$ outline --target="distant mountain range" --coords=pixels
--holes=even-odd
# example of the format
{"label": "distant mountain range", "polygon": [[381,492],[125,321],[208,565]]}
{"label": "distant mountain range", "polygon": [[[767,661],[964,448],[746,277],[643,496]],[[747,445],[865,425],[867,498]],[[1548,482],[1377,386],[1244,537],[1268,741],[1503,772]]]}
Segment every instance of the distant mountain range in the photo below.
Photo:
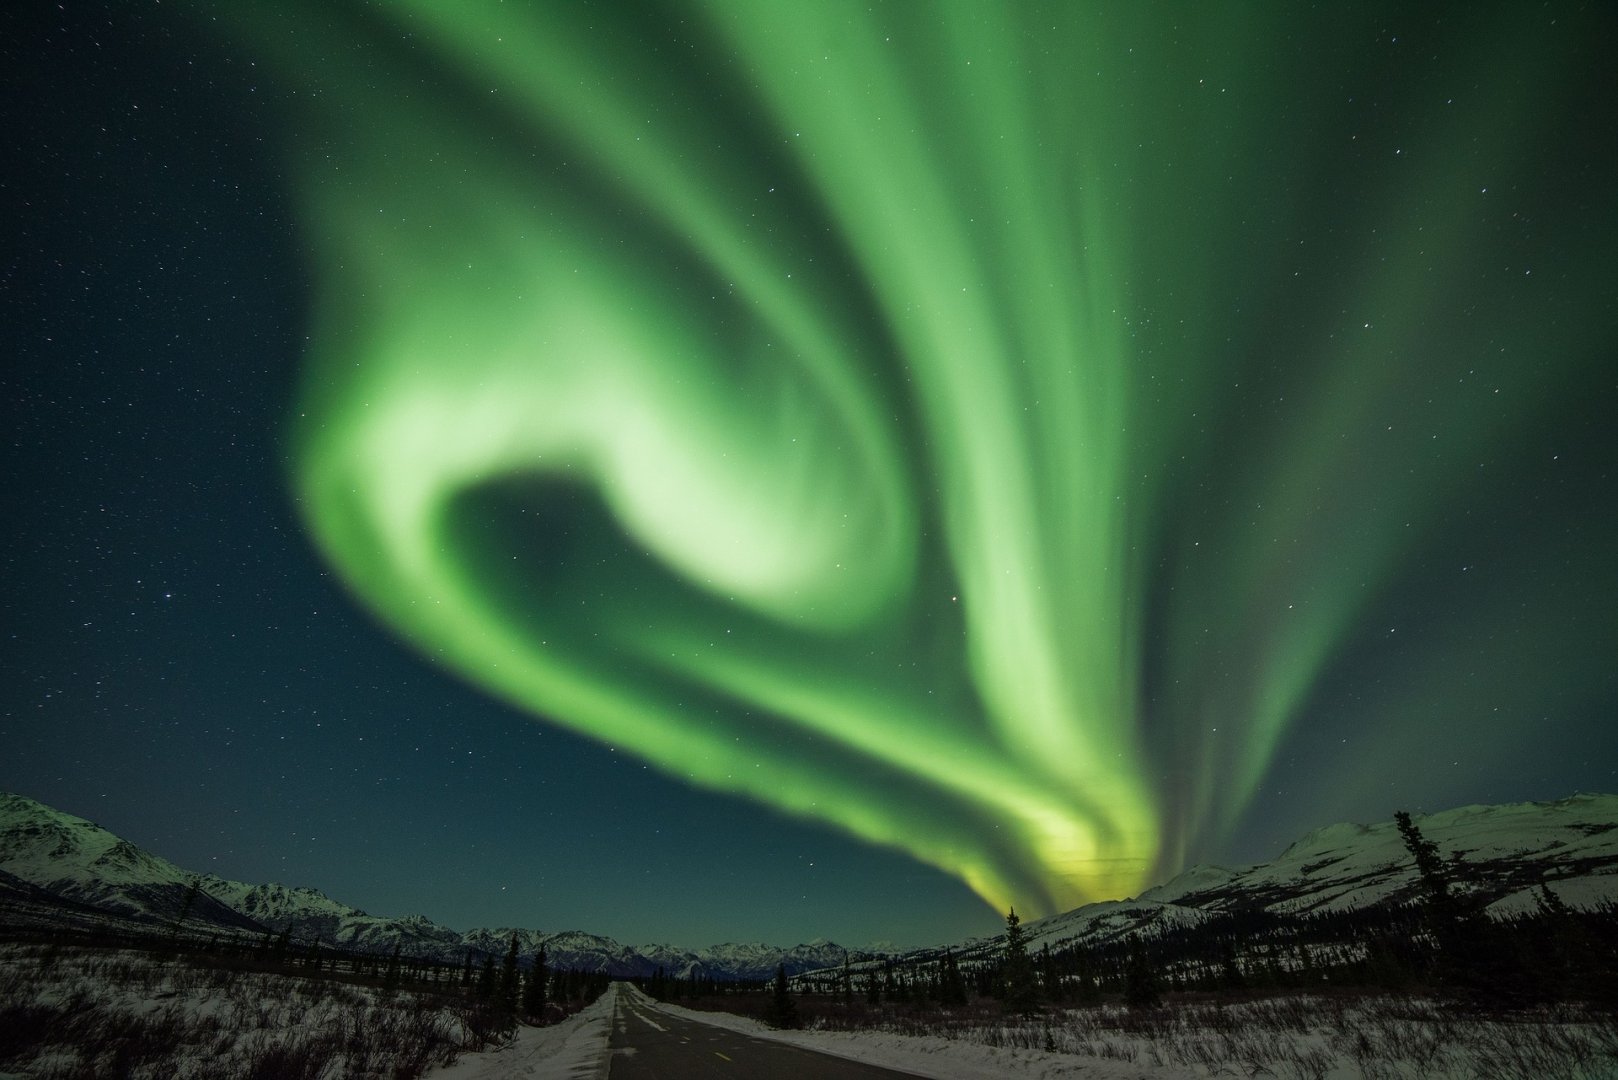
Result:
{"label": "distant mountain range", "polygon": [[[789,948],[760,944],[723,944],[696,951],[661,945],[629,946],[583,931],[544,932],[518,928],[448,929],[420,916],[373,916],[309,888],[250,884],[190,873],[87,821],[18,795],[0,793],[0,926],[168,929],[183,915],[187,933],[280,934],[339,948],[384,953],[398,946],[407,955],[460,964],[465,956],[503,955],[514,933],[525,958],[543,946],[553,966],[626,975],[650,975],[661,967],[668,975],[752,979],[770,977],[781,963],[793,974],[842,965],[845,956],[859,968],[890,957],[819,940]],[[1132,900],[1101,902],[1025,924],[1032,949],[1104,942],[1169,926],[1192,926],[1228,913],[1261,910],[1279,913],[1325,912],[1412,902],[1417,888],[1415,869],[1391,820],[1371,825],[1339,824],[1310,832],[1273,861],[1239,869],[1198,866]],[[1466,867],[1462,879],[1491,913],[1503,915],[1535,906],[1537,888],[1544,883],[1573,908],[1618,902],[1618,795],[1579,795],[1553,802],[1467,807],[1414,819],[1427,838]],[[997,950],[1000,939],[989,936],[951,946],[963,961]],[[894,962],[924,961],[941,953],[943,946],[892,956]]]}
{"label": "distant mountain range", "polygon": [[[334,900],[316,889],[275,884],[254,885],[186,871],[90,822],[19,795],[0,793],[0,925],[145,931],[169,930],[183,914],[187,934],[230,933],[263,935],[288,930],[293,938],[356,951],[390,953],[397,944],[405,955],[459,964],[469,953],[478,964],[486,953],[503,957],[514,933],[525,960],[543,946],[553,967],[631,975],[652,975],[660,966],[667,974],[683,978],[695,974],[725,979],[768,978],[784,963],[790,974],[843,963],[845,948],[823,939],[787,948],[763,944],[720,944],[696,952],[665,945],[626,946],[610,938],[580,931],[545,932],[519,928],[479,928],[460,933],[419,916],[379,917]],[[852,960],[871,959],[869,951],[849,950]]]}

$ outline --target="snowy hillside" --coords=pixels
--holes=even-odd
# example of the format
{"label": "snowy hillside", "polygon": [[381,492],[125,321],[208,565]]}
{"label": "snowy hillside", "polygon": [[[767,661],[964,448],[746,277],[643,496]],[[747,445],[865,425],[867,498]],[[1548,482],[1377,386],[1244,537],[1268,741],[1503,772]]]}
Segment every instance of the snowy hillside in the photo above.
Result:
{"label": "snowy hillside", "polygon": [[[1470,806],[1413,819],[1423,833],[1448,858],[1459,860],[1461,886],[1479,892],[1497,913],[1533,905],[1532,893],[1543,881],[1575,907],[1618,896],[1618,795],[1580,795],[1555,802]],[[1416,883],[1415,868],[1394,823],[1390,820],[1369,825],[1337,824],[1308,833],[1273,861],[1230,873],[1226,881],[1189,871],[1141,897],[1214,911],[1253,906],[1288,912],[1332,911],[1412,898]]]}
{"label": "snowy hillside", "polygon": [[[195,876],[84,820],[20,796],[0,792],[0,870],[52,897],[147,922],[171,922],[182,913]],[[190,915],[224,928],[253,929],[254,924],[231,907],[200,893],[192,898]]]}
{"label": "snowy hillside", "polygon": [[[1031,949],[1104,941],[1168,926],[1193,926],[1227,912],[1263,910],[1279,913],[1327,912],[1412,901],[1416,894],[1416,870],[1392,819],[1372,824],[1337,823],[1308,833],[1272,861],[1238,869],[1208,866],[1195,867],[1131,900],[1103,902],[1025,924]],[[1459,859],[1458,887],[1477,893],[1491,914],[1499,916],[1535,907],[1535,891],[1542,882],[1574,908],[1618,901],[1618,795],[1578,795],[1553,802],[1471,806],[1413,818],[1425,837],[1436,844],[1446,859]],[[996,937],[971,941],[955,950],[964,957],[999,948]]]}

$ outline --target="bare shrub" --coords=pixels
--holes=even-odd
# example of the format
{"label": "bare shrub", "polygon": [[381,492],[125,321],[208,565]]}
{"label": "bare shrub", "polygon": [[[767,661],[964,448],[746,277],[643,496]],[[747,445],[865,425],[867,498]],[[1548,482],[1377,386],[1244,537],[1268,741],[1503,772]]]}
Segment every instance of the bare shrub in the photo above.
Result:
{"label": "bare shrub", "polygon": [[1320,1047],[1301,1048],[1295,1046],[1277,1062],[1278,1075],[1289,1080],[1324,1080],[1333,1067],[1334,1056]]}
{"label": "bare shrub", "polygon": [[217,962],[196,962],[183,956],[0,944],[0,971],[10,976],[1,983],[9,995],[0,999],[0,1070],[50,1080],[127,1076],[174,1078],[178,1080],[236,1080],[241,1077],[351,1077],[361,1080],[416,1077],[433,1065],[450,1063],[466,1046],[454,1013],[446,1000],[407,991],[384,998],[365,987],[317,981],[297,972],[222,971]]}
{"label": "bare shrub", "polygon": [[0,1064],[30,1055],[39,1047],[46,1044],[58,1019],[58,1011],[46,1005],[26,1004],[9,1004],[0,1006]]}
{"label": "bare shrub", "polygon": [[336,1057],[336,1049],[329,1038],[311,1037],[293,1035],[285,1038],[262,1037],[252,1048],[242,1076],[245,1080],[319,1080]]}

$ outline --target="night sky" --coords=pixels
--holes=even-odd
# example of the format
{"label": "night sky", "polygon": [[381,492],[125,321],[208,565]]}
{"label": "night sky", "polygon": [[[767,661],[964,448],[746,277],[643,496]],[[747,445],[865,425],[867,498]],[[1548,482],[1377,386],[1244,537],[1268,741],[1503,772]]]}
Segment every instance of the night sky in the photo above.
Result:
{"label": "night sky", "polygon": [[1075,4],[465,4],[10,4],[0,18],[3,79],[5,510],[0,785],[89,818],[191,869],[312,886],[372,912],[700,945],[727,940],[932,943],[993,931],[1007,903],[1032,916],[1137,891],[1196,861],[1253,862],[1327,822],[1618,789],[1618,100],[1611,5],[1177,5],[1154,12]]}

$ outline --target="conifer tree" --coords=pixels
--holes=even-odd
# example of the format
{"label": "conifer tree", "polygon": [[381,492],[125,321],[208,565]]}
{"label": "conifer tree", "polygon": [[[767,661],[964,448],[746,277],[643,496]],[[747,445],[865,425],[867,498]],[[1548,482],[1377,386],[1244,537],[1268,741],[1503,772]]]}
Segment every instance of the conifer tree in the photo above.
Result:
{"label": "conifer tree", "polygon": [[1076,958],[1075,990],[1078,1002],[1082,1005],[1092,1005],[1100,1000],[1100,988],[1094,975],[1088,954],[1078,950]]}
{"label": "conifer tree", "polygon": [[1131,942],[1126,964],[1124,996],[1126,1004],[1132,1008],[1151,1008],[1160,1004],[1161,997],[1156,976],[1145,950],[1139,943]]}
{"label": "conifer tree", "polygon": [[184,924],[189,917],[201,891],[201,877],[193,876],[184,897],[178,914],[172,928],[172,939],[177,941]]}
{"label": "conifer tree", "polygon": [[1397,827],[1406,846],[1416,863],[1419,877],[1423,890],[1434,904],[1443,905],[1449,902],[1449,879],[1436,844],[1425,838],[1406,811],[1397,811],[1394,816]]}
{"label": "conifer tree", "polygon": [[956,960],[951,950],[946,949],[940,980],[940,988],[939,995],[941,1003],[947,1006],[961,1006],[967,1003],[966,987]]}
{"label": "conifer tree", "polygon": [[1007,1012],[1019,1015],[1032,1015],[1039,1011],[1039,994],[1032,963],[1028,955],[1025,932],[1021,928],[1021,921],[1013,907],[1008,913],[1005,951],[1002,963],[1002,976],[1004,983],[1004,1007]]}
{"label": "conifer tree", "polygon": [[477,983],[476,994],[478,1000],[487,1003],[493,1000],[496,988],[496,972],[495,965],[492,955],[486,955]]}
{"label": "conifer tree", "polygon": [[1246,988],[1246,981],[1238,964],[1236,951],[1233,943],[1227,940],[1222,944],[1221,959],[1221,982],[1224,988],[1230,990],[1237,990]]}
{"label": "conifer tree", "polygon": [[518,937],[513,932],[507,953],[502,964],[496,1001],[498,1029],[508,1030],[514,1027],[517,1013],[519,990]]}
{"label": "conifer tree", "polygon": [[796,1004],[790,993],[787,976],[783,963],[778,965],[770,1001],[767,1006],[764,1019],[769,1026],[780,1029],[797,1027],[798,1023]]}
{"label": "conifer tree", "polygon": [[1451,891],[1454,870],[1460,866],[1458,861],[1451,867],[1446,866],[1435,843],[1424,837],[1407,812],[1399,811],[1394,814],[1396,825],[1407,848],[1416,864],[1422,891],[1425,895],[1424,909],[1430,930],[1438,945],[1440,974],[1449,980],[1462,983],[1473,982],[1482,974],[1486,928],[1480,915]]}
{"label": "conifer tree", "polygon": [[401,942],[396,942],[395,947],[386,966],[384,976],[384,988],[390,991],[395,990],[399,987],[401,975]]}
{"label": "conifer tree", "polygon": [[523,1011],[526,1016],[534,1020],[542,1020],[545,1008],[548,974],[545,951],[542,946],[536,955],[524,989]]}
{"label": "conifer tree", "polygon": [[1548,885],[1543,882],[1538,886],[1536,895],[1539,914],[1543,917],[1554,920],[1564,920],[1570,915],[1570,909],[1557,893],[1549,889]]}

